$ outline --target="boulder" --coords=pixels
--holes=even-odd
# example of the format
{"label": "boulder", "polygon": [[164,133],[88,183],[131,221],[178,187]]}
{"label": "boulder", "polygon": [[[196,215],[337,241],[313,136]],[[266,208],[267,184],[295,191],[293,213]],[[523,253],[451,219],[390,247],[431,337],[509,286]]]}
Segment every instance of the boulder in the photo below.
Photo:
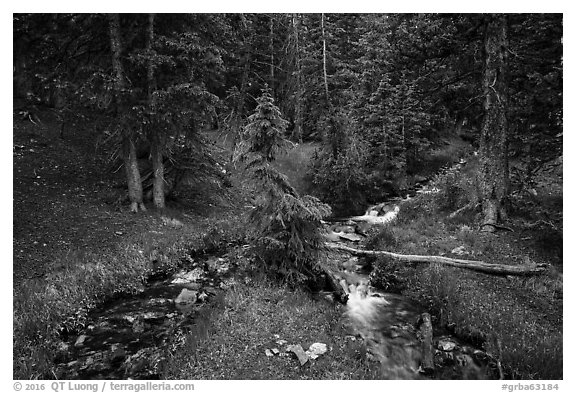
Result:
{"label": "boulder", "polygon": [[181,304],[191,304],[196,302],[198,297],[198,292],[193,290],[191,290],[184,288],[176,298],[174,303]]}
{"label": "boulder", "polygon": [[87,336],[85,335],[80,335],[75,342],[74,347],[78,348],[84,346],[85,341],[87,338]]}
{"label": "boulder", "polygon": [[328,349],[326,344],[322,343],[313,343],[305,353],[309,358],[314,359],[318,358],[321,355],[327,352]]}

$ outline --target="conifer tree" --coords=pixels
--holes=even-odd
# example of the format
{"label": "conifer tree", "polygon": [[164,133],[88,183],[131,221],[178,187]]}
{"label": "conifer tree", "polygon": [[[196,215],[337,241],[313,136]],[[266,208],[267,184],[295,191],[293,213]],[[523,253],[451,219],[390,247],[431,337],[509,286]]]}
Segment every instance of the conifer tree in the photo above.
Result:
{"label": "conifer tree", "polygon": [[244,139],[239,145],[235,159],[245,163],[245,167],[251,178],[255,181],[258,194],[256,198],[256,206],[250,216],[250,222],[252,226],[256,256],[269,267],[277,271],[291,281],[298,281],[314,274],[315,263],[322,239],[319,232],[322,225],[320,220],[330,214],[330,208],[314,197],[300,195],[289,183],[286,177],[277,171],[271,164],[279,151],[286,147],[286,143],[282,136],[286,129],[288,122],[284,120],[270,93],[270,89],[266,85],[257,101],[258,104],[253,114],[249,118],[244,133]]}

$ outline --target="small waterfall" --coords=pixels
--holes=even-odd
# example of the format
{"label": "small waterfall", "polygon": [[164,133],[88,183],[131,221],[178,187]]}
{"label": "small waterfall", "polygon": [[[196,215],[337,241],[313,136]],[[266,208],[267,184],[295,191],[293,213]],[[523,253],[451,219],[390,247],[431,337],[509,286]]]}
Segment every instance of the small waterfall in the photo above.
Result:
{"label": "small waterfall", "polygon": [[421,355],[416,334],[411,324],[406,322],[409,313],[405,311],[398,311],[400,308],[385,296],[371,290],[364,281],[357,286],[351,284],[347,304],[346,315],[353,330],[362,337],[365,342],[369,356],[373,360],[381,364],[383,379],[418,379],[417,369],[420,362]]}

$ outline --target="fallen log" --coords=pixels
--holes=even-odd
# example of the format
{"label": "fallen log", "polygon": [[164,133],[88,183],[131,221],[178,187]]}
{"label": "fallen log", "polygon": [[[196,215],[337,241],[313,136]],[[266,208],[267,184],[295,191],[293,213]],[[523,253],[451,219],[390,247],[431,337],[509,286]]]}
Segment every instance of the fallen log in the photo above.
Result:
{"label": "fallen log", "polygon": [[505,275],[526,276],[539,274],[547,270],[548,264],[505,265],[501,264],[493,264],[480,261],[457,259],[439,256],[397,254],[392,252],[376,250],[362,250],[338,244],[326,243],[326,247],[348,252],[354,255],[388,256],[400,261],[411,262],[418,262],[439,263],[455,267],[496,275]]}

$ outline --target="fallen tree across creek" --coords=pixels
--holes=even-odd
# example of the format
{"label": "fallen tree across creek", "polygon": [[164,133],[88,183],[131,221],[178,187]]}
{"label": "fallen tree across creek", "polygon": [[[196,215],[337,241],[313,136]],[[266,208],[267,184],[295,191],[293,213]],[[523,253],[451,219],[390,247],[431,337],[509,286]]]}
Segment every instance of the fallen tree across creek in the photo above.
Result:
{"label": "fallen tree across creek", "polygon": [[325,243],[328,248],[349,252],[354,255],[388,256],[397,260],[408,262],[418,262],[439,263],[455,267],[467,269],[484,273],[498,275],[530,276],[542,273],[547,269],[547,264],[506,265],[500,264],[493,264],[480,261],[457,259],[439,256],[415,255],[407,255],[384,251],[361,250],[339,244]]}

